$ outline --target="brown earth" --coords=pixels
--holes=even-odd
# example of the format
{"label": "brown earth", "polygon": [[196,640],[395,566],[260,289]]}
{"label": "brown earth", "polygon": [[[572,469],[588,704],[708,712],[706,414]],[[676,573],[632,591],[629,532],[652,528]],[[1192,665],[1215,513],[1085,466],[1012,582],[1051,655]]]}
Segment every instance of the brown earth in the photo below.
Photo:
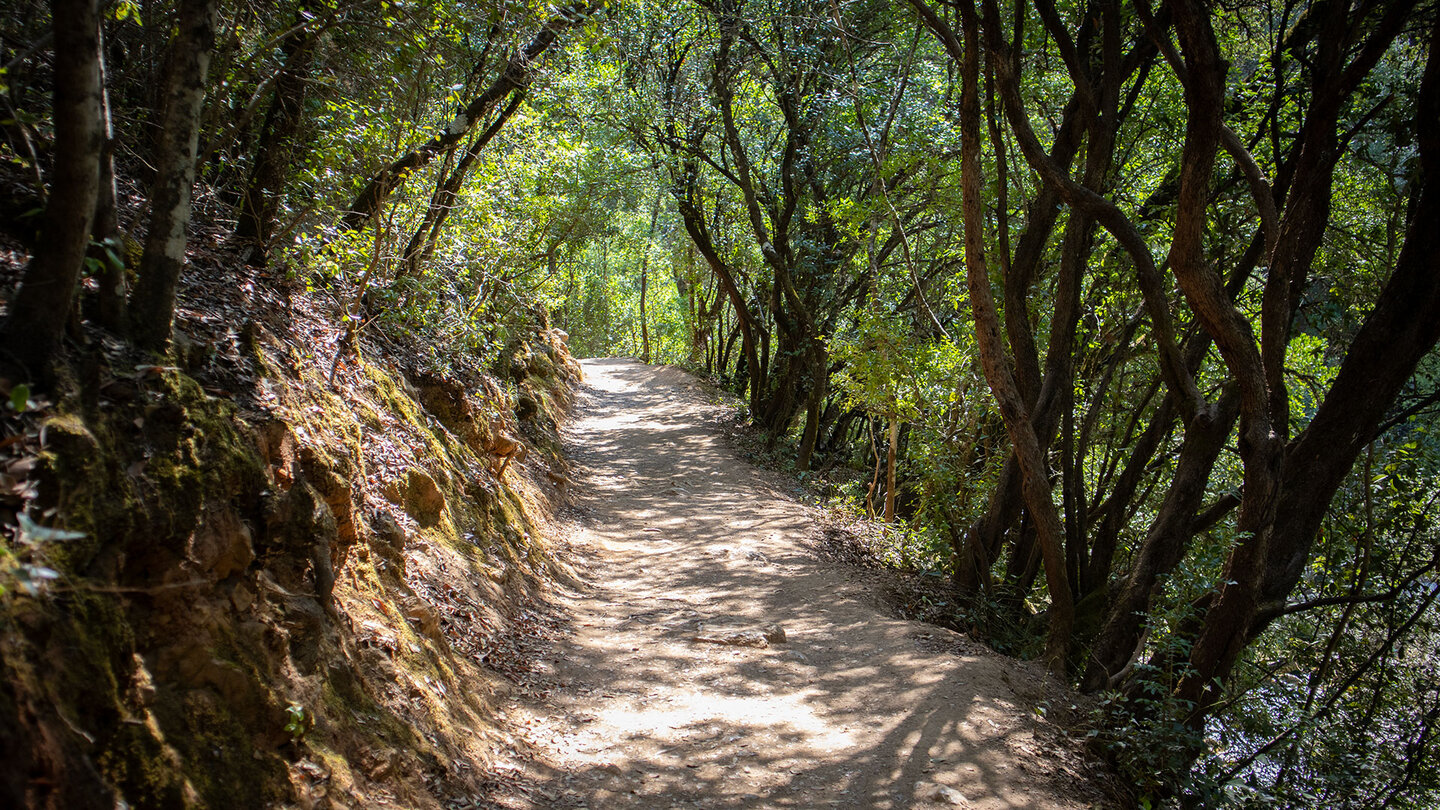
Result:
{"label": "brown earth", "polygon": [[541,678],[512,696],[502,714],[522,740],[501,768],[503,807],[841,807],[874,808],[945,807],[1076,810],[1102,803],[1078,744],[1045,718],[1070,711],[1073,698],[1035,666],[996,655],[955,632],[890,616],[879,605],[877,578],[865,572],[816,558],[817,511],[786,494],[784,480],[741,461],[720,441],[703,387],[680,371],[609,359],[586,361],[587,386],[568,432],[576,502],[567,531],[586,585],[557,599],[571,629],[538,662]]}

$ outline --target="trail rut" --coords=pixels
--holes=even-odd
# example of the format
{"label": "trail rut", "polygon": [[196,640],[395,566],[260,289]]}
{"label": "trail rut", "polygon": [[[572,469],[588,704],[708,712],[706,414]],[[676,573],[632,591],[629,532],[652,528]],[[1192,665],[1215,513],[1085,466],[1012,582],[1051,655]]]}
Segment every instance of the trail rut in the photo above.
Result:
{"label": "trail rut", "polygon": [[[524,773],[502,806],[600,808],[937,807],[1078,810],[1096,802],[1074,744],[1033,710],[1036,701],[1065,694],[1037,668],[995,655],[952,632],[886,615],[872,596],[873,579],[815,557],[804,544],[816,531],[813,510],[785,493],[783,480],[737,459],[715,433],[711,407],[694,380],[677,370],[609,359],[586,361],[587,387],[567,437],[576,466],[576,503],[567,533],[582,565],[585,586],[559,599],[572,629],[546,657],[548,692],[517,697],[506,713],[530,750],[511,765]],[[755,645],[774,624],[784,630],[784,642],[761,641]]]}

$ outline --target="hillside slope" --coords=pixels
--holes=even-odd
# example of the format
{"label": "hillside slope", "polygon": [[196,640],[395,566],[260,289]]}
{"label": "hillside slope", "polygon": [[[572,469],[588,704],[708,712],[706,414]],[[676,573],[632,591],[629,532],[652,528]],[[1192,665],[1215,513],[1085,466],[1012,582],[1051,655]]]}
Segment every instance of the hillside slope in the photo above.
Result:
{"label": "hillside slope", "polygon": [[[555,428],[579,372],[559,332],[540,323],[515,337],[492,370],[463,355],[362,332],[358,353],[338,357],[333,302],[252,270],[201,261],[182,292],[174,366],[159,366],[100,331],[78,333],[54,402],[32,402],[3,420],[4,518],[27,514],[13,552],[0,558],[0,806],[21,808],[443,806],[447,799],[480,793],[497,738],[494,702],[523,668],[533,615],[526,609],[539,582],[567,573],[543,540],[549,507],[566,480]],[[502,471],[498,463],[521,436],[531,452]]]}

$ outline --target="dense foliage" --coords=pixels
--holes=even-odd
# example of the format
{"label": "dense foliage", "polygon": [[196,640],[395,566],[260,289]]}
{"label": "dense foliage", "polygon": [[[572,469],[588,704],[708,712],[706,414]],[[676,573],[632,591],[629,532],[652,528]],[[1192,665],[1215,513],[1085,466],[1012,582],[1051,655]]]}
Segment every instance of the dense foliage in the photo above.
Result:
{"label": "dense foliage", "polygon": [[44,385],[77,287],[86,319],[159,351],[166,345],[192,200],[243,259],[332,293],[349,327],[414,330],[492,356],[516,323],[548,313],[579,355],[627,354],[702,370],[744,397],[750,419],[795,470],[822,477],[836,498],[894,523],[895,559],[951,578],[955,621],[1103,696],[1092,734],[1146,801],[1244,807],[1431,807],[1440,796],[1436,493],[1439,489],[1440,201],[1440,69],[1434,56],[1438,6],[1414,0],[1002,2],[998,0],[645,0],[548,8],[468,2],[19,3],[4,28],[6,227],[35,251],[4,328],[9,381]]}

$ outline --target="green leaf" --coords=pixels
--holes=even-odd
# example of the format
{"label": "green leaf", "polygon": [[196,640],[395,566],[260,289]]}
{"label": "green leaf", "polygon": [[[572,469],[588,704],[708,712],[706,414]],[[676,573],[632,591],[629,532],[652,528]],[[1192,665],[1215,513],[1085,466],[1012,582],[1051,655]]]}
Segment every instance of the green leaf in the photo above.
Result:
{"label": "green leaf", "polygon": [[115,20],[123,22],[128,19],[133,20],[136,25],[142,25],[142,20],[138,12],[138,7],[136,3],[129,0],[124,0],[116,5],[113,14]]}
{"label": "green leaf", "polygon": [[13,387],[10,394],[10,407],[15,411],[21,413],[25,412],[28,408],[30,404],[30,396],[31,392],[28,385],[21,383]]}
{"label": "green leaf", "polygon": [[306,733],[313,722],[312,716],[302,705],[291,703],[285,710],[289,719],[283,730],[290,734],[293,742],[298,742]]}

